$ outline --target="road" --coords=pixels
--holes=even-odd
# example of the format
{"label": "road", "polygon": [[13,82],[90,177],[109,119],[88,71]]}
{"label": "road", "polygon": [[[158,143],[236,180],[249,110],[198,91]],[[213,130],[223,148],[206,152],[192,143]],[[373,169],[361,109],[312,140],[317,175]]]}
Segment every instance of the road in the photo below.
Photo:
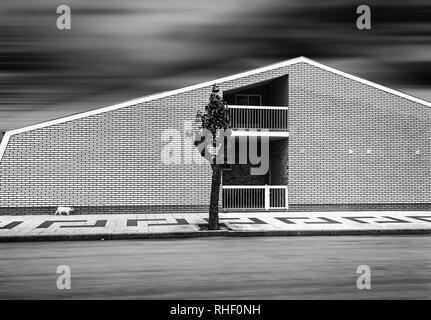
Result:
{"label": "road", "polygon": [[[15,243],[0,243],[0,299],[6,299],[70,299],[138,298],[149,299],[313,299],[366,299],[431,298],[431,236],[356,236],[332,237],[209,238],[177,240],[157,240]],[[371,290],[358,290],[356,286],[358,265],[368,265],[371,269]],[[71,290],[58,290],[56,284],[58,275],[56,271],[59,264],[71,267]]]}

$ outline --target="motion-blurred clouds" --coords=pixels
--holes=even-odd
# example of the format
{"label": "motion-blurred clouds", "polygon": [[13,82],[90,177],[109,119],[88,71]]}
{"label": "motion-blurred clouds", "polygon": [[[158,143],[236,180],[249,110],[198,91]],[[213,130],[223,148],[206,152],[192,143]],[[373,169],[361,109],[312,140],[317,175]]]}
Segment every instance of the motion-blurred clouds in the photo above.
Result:
{"label": "motion-blurred clouds", "polygon": [[[216,1],[188,0],[102,1],[70,0],[62,2],[51,0],[30,0],[10,1],[0,3],[0,129],[7,130],[62,116],[105,106],[152,93],[185,86],[302,55],[309,57],[351,73],[431,100],[431,18],[431,4],[428,0],[394,1],[379,1],[374,5],[370,4],[372,17],[372,30],[360,31],[356,29],[356,7],[362,3],[350,0],[323,2],[296,0],[222,0]],[[62,31],[56,29],[56,9],[59,4],[68,4],[72,12],[72,30]]]}

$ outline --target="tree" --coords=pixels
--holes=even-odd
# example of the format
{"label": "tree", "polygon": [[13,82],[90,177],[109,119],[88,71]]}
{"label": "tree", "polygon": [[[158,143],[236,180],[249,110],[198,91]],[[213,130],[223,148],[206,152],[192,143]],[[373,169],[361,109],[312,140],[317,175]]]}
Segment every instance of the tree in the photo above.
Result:
{"label": "tree", "polygon": [[230,130],[230,115],[228,106],[221,96],[218,84],[214,84],[209,98],[209,102],[205,107],[205,111],[197,111],[196,118],[199,123],[199,132],[195,135],[194,142],[200,153],[210,163],[212,171],[212,178],[210,202],[209,213],[209,219],[208,230],[219,230],[219,218],[218,213],[219,197],[223,165],[227,157],[226,147],[229,142]]}

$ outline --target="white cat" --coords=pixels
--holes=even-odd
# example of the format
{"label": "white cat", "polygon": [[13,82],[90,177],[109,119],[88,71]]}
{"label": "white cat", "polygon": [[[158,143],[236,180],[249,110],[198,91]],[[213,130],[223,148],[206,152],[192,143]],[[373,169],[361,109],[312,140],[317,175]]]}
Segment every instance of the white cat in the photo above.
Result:
{"label": "white cat", "polygon": [[57,214],[62,215],[64,212],[67,215],[71,214],[69,213],[75,210],[71,207],[67,207],[59,206],[56,211],[55,214],[56,216]]}

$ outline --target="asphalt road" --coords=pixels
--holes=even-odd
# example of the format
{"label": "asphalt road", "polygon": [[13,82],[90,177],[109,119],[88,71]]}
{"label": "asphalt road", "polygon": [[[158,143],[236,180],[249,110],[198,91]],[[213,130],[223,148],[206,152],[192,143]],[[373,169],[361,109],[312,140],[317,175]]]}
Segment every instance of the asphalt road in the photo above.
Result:
{"label": "asphalt road", "polygon": [[[0,243],[0,299],[52,298],[64,299],[71,298],[83,299],[124,298],[165,299],[187,298],[206,299],[316,299],[431,298],[431,237],[427,236],[340,236],[336,237],[279,237],[257,238],[216,238],[173,240],[155,240],[17,243]],[[371,269],[371,290],[358,290],[356,286],[358,265],[368,265]],[[71,269],[71,290],[58,290],[56,284],[58,275],[56,271],[59,265],[68,265]]]}

